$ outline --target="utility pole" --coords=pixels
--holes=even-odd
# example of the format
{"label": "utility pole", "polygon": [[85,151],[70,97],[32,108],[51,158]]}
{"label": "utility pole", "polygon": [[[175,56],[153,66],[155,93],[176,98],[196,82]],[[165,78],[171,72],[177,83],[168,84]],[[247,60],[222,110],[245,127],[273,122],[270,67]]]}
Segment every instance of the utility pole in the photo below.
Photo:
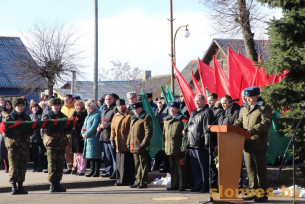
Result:
{"label": "utility pole", "polygon": [[72,75],[71,90],[71,95],[73,96],[75,93],[76,79],[76,71],[72,71]]}
{"label": "utility pole", "polygon": [[94,4],[95,18],[95,33],[94,40],[95,38],[94,47],[94,99],[97,103],[98,97],[98,0],[94,0]]}
{"label": "utility pole", "polygon": [[170,24],[170,35],[171,47],[171,51],[170,55],[171,59],[171,87],[173,94],[174,95],[175,95],[174,84],[174,67],[172,63],[173,63],[174,59],[174,47],[173,30],[173,20],[174,22],[173,15],[173,9],[172,0],[170,0],[170,20],[169,18]]}

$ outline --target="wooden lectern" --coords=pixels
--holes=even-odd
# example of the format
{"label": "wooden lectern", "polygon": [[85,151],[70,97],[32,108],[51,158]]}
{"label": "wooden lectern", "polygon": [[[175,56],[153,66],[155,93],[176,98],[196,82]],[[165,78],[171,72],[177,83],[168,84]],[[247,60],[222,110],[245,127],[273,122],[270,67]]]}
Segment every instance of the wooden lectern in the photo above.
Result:
{"label": "wooden lectern", "polygon": [[219,191],[219,195],[220,199],[214,199],[214,201],[237,203],[244,203],[243,199],[238,199],[238,195],[239,181],[241,169],[244,144],[245,138],[250,138],[250,133],[241,128],[235,126],[215,125],[210,128],[211,132],[217,132],[218,144],[218,156],[219,162],[218,175]]}

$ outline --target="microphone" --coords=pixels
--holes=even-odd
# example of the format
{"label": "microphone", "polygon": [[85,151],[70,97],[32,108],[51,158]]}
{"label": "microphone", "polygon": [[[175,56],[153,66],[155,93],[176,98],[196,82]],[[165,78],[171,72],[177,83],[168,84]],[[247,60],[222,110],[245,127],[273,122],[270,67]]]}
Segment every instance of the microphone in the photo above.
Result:
{"label": "microphone", "polygon": [[[228,101],[228,103],[232,103],[236,101],[239,101],[239,98],[236,99]],[[304,105],[305,107],[305,104]]]}

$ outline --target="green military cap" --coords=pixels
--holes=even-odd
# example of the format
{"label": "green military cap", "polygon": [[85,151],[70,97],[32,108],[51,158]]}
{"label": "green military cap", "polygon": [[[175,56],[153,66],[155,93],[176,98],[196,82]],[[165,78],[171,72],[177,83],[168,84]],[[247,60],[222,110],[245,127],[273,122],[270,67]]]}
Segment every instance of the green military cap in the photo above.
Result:
{"label": "green military cap", "polygon": [[127,99],[137,98],[137,94],[134,92],[128,92],[127,95]]}
{"label": "green military cap", "polygon": [[49,101],[49,105],[51,106],[56,105],[61,105],[61,99],[57,98],[51,98]]}
{"label": "green military cap", "polygon": [[131,104],[133,105],[131,105],[133,109],[141,107],[143,107],[143,105],[141,101],[137,101],[133,103]]}
{"label": "green military cap", "polygon": [[146,92],[146,97],[148,98],[152,98],[153,95],[152,92]]}
{"label": "green military cap", "polygon": [[20,98],[17,98],[14,102],[14,104],[13,102],[14,107],[21,104],[24,105],[25,105],[25,103],[24,99]]}

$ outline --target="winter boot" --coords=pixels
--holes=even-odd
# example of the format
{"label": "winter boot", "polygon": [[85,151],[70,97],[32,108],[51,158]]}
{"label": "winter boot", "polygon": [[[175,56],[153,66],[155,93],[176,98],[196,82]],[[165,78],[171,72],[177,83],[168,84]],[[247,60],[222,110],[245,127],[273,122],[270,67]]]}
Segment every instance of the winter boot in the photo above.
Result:
{"label": "winter boot", "polygon": [[94,172],[95,174],[95,162],[92,160],[90,160],[90,166],[91,170],[90,173],[85,175],[86,177],[90,177],[93,176]]}
{"label": "winter boot", "polygon": [[17,193],[20,194],[28,194],[28,190],[27,192],[23,187],[23,182],[18,182]]}
{"label": "winter boot", "polygon": [[49,192],[52,192],[50,193],[55,192],[55,187],[54,183],[51,183],[50,186]]}
{"label": "winter boot", "polygon": [[50,184],[50,189],[48,190],[52,193],[55,192],[66,192],[66,188],[61,185],[60,182],[53,182]]}
{"label": "winter boot", "polygon": [[16,183],[12,183],[12,189],[11,194],[14,195],[19,194],[17,193],[18,189],[17,191],[17,187]]}
{"label": "winter boot", "polygon": [[95,173],[91,176],[94,177],[100,177],[100,162],[101,161],[97,160],[95,162],[94,160],[95,166]]}

